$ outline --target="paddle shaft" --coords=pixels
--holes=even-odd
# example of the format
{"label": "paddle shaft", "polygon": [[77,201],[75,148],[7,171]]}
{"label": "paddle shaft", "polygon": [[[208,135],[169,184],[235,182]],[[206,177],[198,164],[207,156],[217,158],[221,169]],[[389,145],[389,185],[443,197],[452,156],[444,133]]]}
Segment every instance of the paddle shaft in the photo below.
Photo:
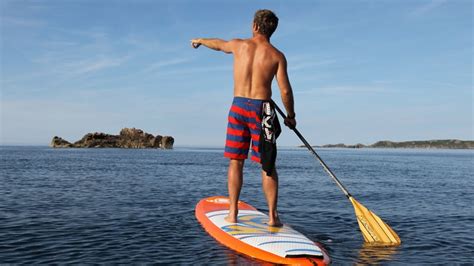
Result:
{"label": "paddle shaft", "polygon": [[[335,182],[338,186],[349,199],[351,195],[331,170],[311,146],[302,135],[296,128],[291,129],[295,132],[295,133],[300,139],[311,153],[315,156],[324,169]],[[286,119],[286,115],[284,113],[272,99],[272,102],[279,114],[285,119]]]}

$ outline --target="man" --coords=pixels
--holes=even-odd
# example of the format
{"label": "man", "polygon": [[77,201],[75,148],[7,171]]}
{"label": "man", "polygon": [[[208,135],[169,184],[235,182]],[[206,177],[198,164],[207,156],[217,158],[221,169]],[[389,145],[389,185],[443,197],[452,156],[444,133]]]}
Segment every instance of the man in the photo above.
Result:
{"label": "man", "polygon": [[[270,102],[272,94],[271,83],[275,75],[281,92],[282,100],[288,114],[284,124],[293,129],[296,125],[293,95],[287,72],[287,64],[284,54],[275,48],[270,42],[270,37],[276,29],[278,24],[278,18],[271,10],[259,10],[255,13],[252,30],[254,37],[247,39],[235,39],[228,41],[213,38],[209,39],[199,38],[191,40],[192,47],[197,48],[202,45],[215,50],[234,54],[234,99],[229,115],[226,145],[224,156],[230,158],[228,173],[228,186],[230,206],[229,213],[225,220],[231,223],[237,223],[238,207],[238,202],[243,180],[243,171],[244,161],[247,157],[250,146],[252,140],[252,161],[261,162],[261,156],[259,149],[260,136],[262,132],[262,105]],[[278,176],[275,166],[270,172],[262,171],[262,180],[264,193],[268,203],[269,213],[268,226],[282,226],[277,211],[278,185]]]}

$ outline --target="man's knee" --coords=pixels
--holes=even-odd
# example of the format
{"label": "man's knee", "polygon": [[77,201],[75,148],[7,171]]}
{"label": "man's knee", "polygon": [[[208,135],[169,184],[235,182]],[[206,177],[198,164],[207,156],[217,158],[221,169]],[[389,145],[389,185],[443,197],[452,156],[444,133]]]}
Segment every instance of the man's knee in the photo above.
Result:
{"label": "man's knee", "polygon": [[243,168],[244,164],[244,160],[242,159],[230,159],[229,164],[231,166],[236,167]]}
{"label": "man's knee", "polygon": [[274,168],[269,176],[265,171],[262,170],[262,175],[265,177],[271,178],[277,181],[278,181],[278,176],[276,168]]}

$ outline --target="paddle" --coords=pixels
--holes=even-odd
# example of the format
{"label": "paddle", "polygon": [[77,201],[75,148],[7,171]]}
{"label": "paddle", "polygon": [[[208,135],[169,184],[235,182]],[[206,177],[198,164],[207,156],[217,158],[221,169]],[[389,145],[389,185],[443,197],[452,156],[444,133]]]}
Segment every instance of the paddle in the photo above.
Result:
{"label": "paddle", "polygon": [[[352,196],[320,157],[296,128],[292,129],[308,149],[317,159],[319,161],[323,168],[336,183],[353,205],[359,226],[365,241],[369,243],[389,245],[400,245],[401,241],[399,237],[393,229],[392,229],[375,214],[353,198]],[[271,100],[280,115],[286,120],[286,116],[280,108]]]}

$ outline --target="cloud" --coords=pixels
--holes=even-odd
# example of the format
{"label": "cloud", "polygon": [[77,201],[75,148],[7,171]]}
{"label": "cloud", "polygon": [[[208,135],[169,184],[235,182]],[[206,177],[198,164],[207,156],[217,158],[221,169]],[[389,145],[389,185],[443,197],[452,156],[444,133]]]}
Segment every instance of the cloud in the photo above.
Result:
{"label": "cloud", "polygon": [[234,69],[231,64],[220,65],[206,66],[201,66],[191,65],[187,67],[181,67],[170,69],[169,67],[186,63],[192,62],[194,60],[191,58],[183,58],[179,59],[173,59],[166,61],[160,61],[153,63],[145,68],[141,72],[137,72],[131,73],[125,77],[129,78],[134,77],[138,75],[145,74],[152,72],[157,72],[153,73],[153,77],[164,77],[181,76],[204,73],[223,72],[230,72]]}
{"label": "cloud", "polygon": [[288,72],[291,74],[296,74],[301,71],[310,70],[315,70],[315,68],[328,66],[329,65],[333,65],[341,62],[341,59],[331,58],[314,54],[291,54],[287,56],[288,68]]}
{"label": "cloud", "polygon": [[393,93],[398,91],[396,90],[380,86],[367,85],[369,86],[330,86],[317,88],[305,89],[294,92],[297,94],[314,94],[331,95],[335,95],[339,96],[343,95],[366,94],[370,94]]}
{"label": "cloud", "polygon": [[128,60],[129,56],[120,57],[116,58],[112,57],[103,57],[91,59],[88,59],[77,62],[68,63],[63,65],[64,69],[61,70],[66,74],[74,76],[88,73],[97,72],[105,69],[119,66]]}
{"label": "cloud", "polygon": [[59,75],[68,78],[78,77],[87,74],[91,74],[95,73],[111,68],[120,66],[130,59],[130,56],[121,56],[105,55],[101,55],[94,58],[83,59],[77,58],[43,58],[37,62],[43,61],[43,64],[47,65],[51,65],[55,67],[46,69],[43,71],[37,72],[36,75],[30,74],[35,78],[40,76],[55,75],[55,76]]}
{"label": "cloud", "polygon": [[429,3],[419,6],[410,12],[409,15],[412,17],[418,17],[423,16],[423,15],[428,13],[444,4],[448,0],[430,0]]}
{"label": "cloud", "polygon": [[296,63],[289,63],[288,66],[289,71],[300,71],[305,69],[318,67],[320,66],[324,66],[336,63],[337,61],[333,59],[326,59],[324,60],[306,60],[302,61],[298,60],[291,60],[295,62]]}
{"label": "cloud", "polygon": [[174,58],[174,59],[158,61],[151,64],[144,69],[143,72],[150,73],[148,72],[153,72],[157,71],[166,67],[178,65],[192,61],[192,58],[186,57],[182,58]]}
{"label": "cloud", "polygon": [[[27,58],[29,71],[5,74],[7,77],[2,77],[2,84],[14,86],[41,79],[43,84],[53,80],[56,85],[72,78],[80,77],[100,72],[101,71],[121,66],[132,58],[132,56],[127,49],[127,54],[122,53],[118,53],[114,42],[102,29],[96,28],[92,28],[88,30],[69,30],[53,27],[46,27],[51,31],[56,33],[50,38],[43,38],[47,36],[38,36],[37,39],[32,39],[25,43],[35,44],[34,47],[28,45],[27,48],[34,51],[34,55]],[[79,35],[84,38],[72,38]]]}
{"label": "cloud", "polygon": [[2,16],[0,25],[2,28],[6,26],[10,26],[29,27],[38,27],[45,26],[47,23],[44,21],[35,19],[16,17],[3,17]]}

